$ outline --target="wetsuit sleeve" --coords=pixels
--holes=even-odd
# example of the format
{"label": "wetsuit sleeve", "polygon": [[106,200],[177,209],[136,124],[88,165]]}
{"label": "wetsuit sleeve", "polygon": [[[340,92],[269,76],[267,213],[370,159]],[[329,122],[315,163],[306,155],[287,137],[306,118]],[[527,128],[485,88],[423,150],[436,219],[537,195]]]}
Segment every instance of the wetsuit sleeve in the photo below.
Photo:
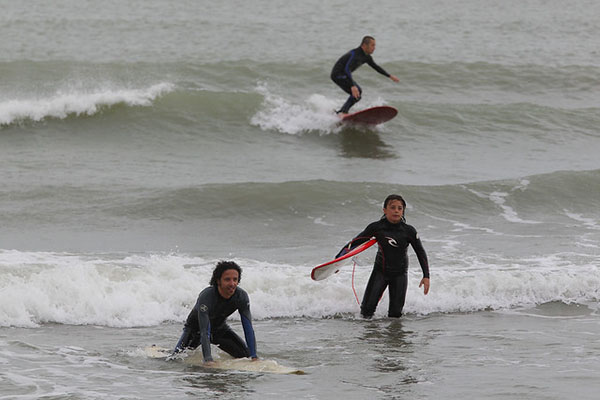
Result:
{"label": "wetsuit sleeve", "polygon": [[252,319],[250,309],[249,298],[246,292],[245,295],[241,297],[241,302],[239,307],[239,311],[243,328],[246,341],[250,354],[250,358],[257,358],[256,343],[255,335],[254,330],[252,324]]}
{"label": "wetsuit sleeve", "polygon": [[336,258],[340,257],[347,253],[353,249],[366,242],[372,238],[375,234],[376,229],[375,228],[377,221],[369,225],[360,233],[353,239],[349,242],[339,251],[335,257]]}
{"label": "wetsuit sleeve", "polygon": [[422,270],[424,279],[430,277],[429,273],[429,269],[428,260],[425,250],[417,233],[416,230],[413,230],[413,234],[411,236],[411,244],[416,254]]}
{"label": "wetsuit sleeve", "polygon": [[379,73],[387,77],[390,77],[390,74],[387,72],[381,67],[374,62],[373,58],[369,56],[368,61],[367,59],[367,64],[377,71]]}
{"label": "wetsuit sleeve", "polygon": [[199,334],[200,334],[203,357],[204,361],[214,361],[211,354],[210,339],[210,329],[211,329],[208,309],[213,306],[212,302],[208,293],[205,292],[200,295],[197,301],[196,308],[198,312]]}

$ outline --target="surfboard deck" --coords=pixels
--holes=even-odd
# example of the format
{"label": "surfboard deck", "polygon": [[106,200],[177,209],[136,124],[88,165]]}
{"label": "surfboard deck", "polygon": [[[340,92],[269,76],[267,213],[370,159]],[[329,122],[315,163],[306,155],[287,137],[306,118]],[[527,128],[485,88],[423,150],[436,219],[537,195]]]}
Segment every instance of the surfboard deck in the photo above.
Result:
{"label": "surfboard deck", "polygon": [[340,120],[344,123],[368,125],[379,125],[392,119],[396,116],[398,112],[396,108],[389,106],[379,106],[375,107],[369,108],[342,116]]}
{"label": "surfboard deck", "polygon": [[[204,364],[202,353],[201,351],[193,351],[186,357],[182,359],[185,364],[204,367],[208,369],[225,370],[253,372],[302,375],[306,373],[302,370],[281,365],[274,360],[265,359],[252,360],[248,358],[238,358],[240,359],[222,357],[221,359],[215,360],[213,364],[209,366]],[[144,352],[148,358],[165,359],[172,354],[172,350],[154,345],[144,348]]]}
{"label": "surfboard deck", "polygon": [[148,358],[166,359],[172,352],[172,349],[163,348],[155,345],[152,345],[145,348],[144,347],[144,352]]}
{"label": "surfboard deck", "polygon": [[335,259],[328,262],[322,264],[312,269],[311,274],[311,278],[316,281],[324,279],[338,272],[342,265],[344,260],[346,260],[358,254],[372,246],[377,243],[376,239],[370,239],[370,240],[358,246],[347,253]]}

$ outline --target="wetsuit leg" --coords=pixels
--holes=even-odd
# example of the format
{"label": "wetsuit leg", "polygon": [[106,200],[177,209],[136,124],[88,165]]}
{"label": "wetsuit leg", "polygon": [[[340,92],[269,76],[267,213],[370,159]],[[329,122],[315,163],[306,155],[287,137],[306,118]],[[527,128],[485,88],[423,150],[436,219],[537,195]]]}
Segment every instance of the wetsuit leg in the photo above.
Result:
{"label": "wetsuit leg", "polygon": [[368,318],[372,317],[376,309],[377,305],[387,286],[387,282],[383,274],[374,268],[367,284],[361,305],[361,314],[364,318]]}
{"label": "wetsuit leg", "polygon": [[250,352],[245,343],[236,333],[227,326],[220,328],[211,335],[211,342],[219,346],[220,349],[226,352],[235,358],[244,358],[250,356]]}
{"label": "wetsuit leg", "polygon": [[350,95],[345,103],[340,110],[336,111],[339,113],[348,113],[350,108],[361,99],[362,91],[361,87],[358,85],[356,85],[359,91],[359,97],[355,99],[352,95],[351,88],[353,85],[352,81],[345,77],[343,78],[332,78],[333,81],[343,90]]}
{"label": "wetsuit leg", "polygon": [[407,290],[408,278],[407,274],[400,274],[402,275],[394,276],[389,278],[389,302],[388,317],[400,317],[402,314],[403,307],[405,303],[406,294]]}

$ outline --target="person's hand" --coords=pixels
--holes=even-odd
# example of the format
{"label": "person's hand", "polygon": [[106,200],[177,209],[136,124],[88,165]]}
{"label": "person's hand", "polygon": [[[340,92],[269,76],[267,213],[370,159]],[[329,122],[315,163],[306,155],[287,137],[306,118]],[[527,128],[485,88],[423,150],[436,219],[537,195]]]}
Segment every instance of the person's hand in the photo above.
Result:
{"label": "person's hand", "polygon": [[399,80],[396,76],[392,75],[390,75],[390,79],[397,83],[398,81],[399,83]]}
{"label": "person's hand", "polygon": [[428,278],[422,278],[422,279],[419,285],[419,288],[421,288],[421,286],[424,286],[424,294],[427,295],[429,291],[430,285],[430,279]]}
{"label": "person's hand", "polygon": [[351,89],[352,96],[357,99],[360,97],[360,93],[357,86],[352,86]]}

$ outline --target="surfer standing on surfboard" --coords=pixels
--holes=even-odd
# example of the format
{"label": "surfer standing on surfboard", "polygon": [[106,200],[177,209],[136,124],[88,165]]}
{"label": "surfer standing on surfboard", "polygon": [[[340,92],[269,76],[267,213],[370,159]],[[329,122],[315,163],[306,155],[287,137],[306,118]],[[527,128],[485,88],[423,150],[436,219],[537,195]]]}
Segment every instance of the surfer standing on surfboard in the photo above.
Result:
{"label": "surfer standing on surfboard", "polygon": [[381,67],[375,63],[371,55],[375,50],[376,44],[375,39],[371,36],[365,36],[362,40],[361,45],[357,48],[351,50],[338,59],[333,68],[331,74],[331,79],[343,90],[350,95],[344,105],[336,113],[347,114],[352,106],[361,99],[362,90],[359,85],[355,82],[352,76],[352,72],[359,68],[362,64],[366,63],[381,74],[387,76],[395,82],[400,82],[397,77],[388,73]]}
{"label": "surfer standing on surfboard", "polygon": [[377,241],[379,247],[373,269],[366,288],[361,305],[361,315],[366,318],[372,317],[376,309],[378,303],[386,288],[389,287],[389,302],[388,317],[400,317],[404,306],[408,283],[408,257],[407,253],[408,245],[412,246],[418,258],[423,274],[419,287],[424,286],[424,295],[428,293],[430,284],[428,260],[424,249],[415,228],[405,222],[404,213],[407,205],[400,195],[392,194],[385,199],[383,208],[384,216],[378,221],[371,223],[339,252],[336,258],[374,237]]}
{"label": "surfer standing on surfboard", "polygon": [[[238,286],[241,279],[242,270],[235,262],[227,261],[221,261],[215,266],[209,286],[200,293],[196,303],[186,320],[183,332],[175,348],[174,353],[180,352],[187,348],[194,349],[201,345],[204,361],[209,363],[213,361],[211,353],[210,343],[218,345],[220,349],[226,352],[235,358],[252,357],[253,361],[257,359],[255,334],[252,325],[248,293]],[[227,324],[225,319],[237,310],[239,311],[245,336],[246,344]]]}

